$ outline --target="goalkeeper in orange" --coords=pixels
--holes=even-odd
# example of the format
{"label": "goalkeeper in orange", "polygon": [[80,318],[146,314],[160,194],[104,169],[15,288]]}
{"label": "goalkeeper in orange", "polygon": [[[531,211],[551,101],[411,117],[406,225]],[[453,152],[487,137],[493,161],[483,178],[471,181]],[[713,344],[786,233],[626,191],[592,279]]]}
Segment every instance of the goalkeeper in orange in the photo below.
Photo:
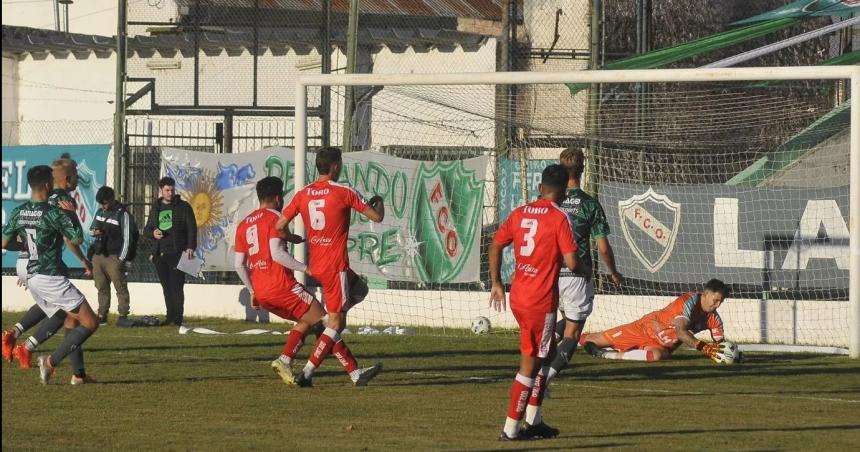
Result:
{"label": "goalkeeper in orange", "polygon": [[[719,343],[724,340],[723,323],[717,311],[728,295],[728,287],[719,279],[712,279],[706,283],[702,292],[690,292],[680,296],[663,309],[649,313],[633,322],[600,332],[582,335],[580,342],[588,353],[602,358],[644,361],[655,361],[667,359],[682,343],[703,353],[714,361],[719,361],[717,355],[720,351]],[[697,339],[694,334],[708,329],[714,342],[706,342]]]}

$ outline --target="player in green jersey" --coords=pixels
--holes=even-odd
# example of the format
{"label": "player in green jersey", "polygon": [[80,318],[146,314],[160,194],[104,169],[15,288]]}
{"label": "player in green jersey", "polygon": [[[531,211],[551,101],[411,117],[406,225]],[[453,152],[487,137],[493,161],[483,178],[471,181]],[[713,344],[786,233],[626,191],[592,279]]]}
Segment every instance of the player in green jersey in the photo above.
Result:
{"label": "player in green jersey", "polygon": [[[591,255],[590,238],[595,240],[599,254],[610,273],[610,277],[614,284],[618,285],[622,284],[622,276],[616,268],[613,252],[608,240],[609,226],[602,207],[599,202],[580,188],[585,165],[585,156],[581,149],[567,148],[560,154],[560,162],[568,171],[567,197],[559,206],[568,215],[577,245],[577,257],[581,264],[575,273],[562,267],[559,277],[559,307],[563,317],[556,327],[556,334],[562,336],[548,370],[545,385],[548,386],[554,376],[567,366],[578,345],[578,340],[587,318],[593,310],[594,290],[592,279],[593,272]],[[532,426],[543,426],[539,406],[528,404],[525,415],[526,423]],[[530,431],[532,436],[553,437],[558,431]]]}
{"label": "player in green jersey", "polygon": [[98,327],[98,320],[85,298],[68,280],[68,269],[62,261],[63,244],[65,239],[75,248],[83,241],[83,232],[79,222],[73,222],[67,214],[47,202],[54,178],[50,167],[39,165],[28,170],[28,181],[32,194],[32,200],[13,210],[2,234],[2,248],[8,249],[12,240],[22,235],[29,252],[28,275],[28,287],[47,315],[51,316],[61,309],[81,324],[68,331],[63,341],[51,356],[39,357],[40,377],[43,384],[47,384],[54,373],[54,366],[84,343]]}
{"label": "player in green jersey", "polygon": [[[77,326],[72,318],[66,323],[66,313],[61,310],[43,322],[47,316],[40,306],[40,301],[36,298],[36,302],[12,328],[4,331],[2,336],[3,356],[7,361],[12,362],[13,355],[18,361],[21,368],[30,368],[33,352],[43,343],[51,337],[65,324],[67,331]],[[77,205],[70,193],[76,189],[78,181],[77,163],[66,153],[52,163],[53,188],[47,202],[66,211],[72,221],[78,224]],[[27,283],[27,267],[29,263],[29,254],[25,247],[19,254],[16,268],[20,284],[27,288],[22,282]],[[78,378],[72,380],[78,383],[86,381],[81,350],[75,350],[70,358]],[[89,274],[88,264],[78,246],[73,246],[65,239],[66,245],[78,258],[84,264],[85,274]],[[17,340],[24,332],[39,323],[39,327],[35,333],[24,341],[16,345]],[[22,241],[19,236],[17,241]]]}

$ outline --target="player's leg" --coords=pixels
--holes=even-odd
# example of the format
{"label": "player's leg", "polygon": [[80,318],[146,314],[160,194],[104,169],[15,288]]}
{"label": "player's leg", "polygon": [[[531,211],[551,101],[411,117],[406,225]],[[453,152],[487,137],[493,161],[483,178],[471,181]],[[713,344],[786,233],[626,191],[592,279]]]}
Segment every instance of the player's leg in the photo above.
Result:
{"label": "player's leg", "polygon": [[93,311],[83,295],[71,283],[68,278],[39,275],[35,275],[29,279],[30,290],[42,299],[49,305],[66,311],[69,317],[78,321],[79,325],[67,332],[64,339],[51,356],[43,356],[39,357],[40,377],[43,384],[47,384],[52,376],[55,366],[73,351],[79,348],[97,329],[99,325],[97,316]]}
{"label": "player's leg", "polygon": [[559,279],[559,294],[560,308],[562,312],[562,321],[558,323],[562,325],[561,338],[557,348],[557,352],[552,360],[550,370],[547,376],[547,384],[568,365],[577,348],[581,332],[588,317],[592,311],[593,307],[594,293],[592,281],[582,277],[566,277]]}
{"label": "player's leg", "polygon": [[[72,373],[72,384],[80,384],[84,383],[88,380],[85,368],[84,357],[84,350],[82,345],[72,349],[68,356]],[[67,316],[63,325],[65,329],[65,335],[69,334],[80,325],[77,319],[73,316]],[[102,320],[101,316],[98,316],[99,323],[102,324]]]}
{"label": "player's leg", "polygon": [[666,348],[656,344],[654,345],[646,346],[621,352],[613,351],[609,351],[604,353],[603,357],[607,359],[629,360],[638,361],[657,361],[667,359],[670,355],[670,351]]}
{"label": "player's leg", "polygon": [[[541,408],[549,381],[549,375],[552,369],[551,364],[558,353],[556,342],[549,339],[549,347],[544,346],[545,337],[541,337],[540,346],[538,350],[539,366],[525,412],[525,427],[521,433],[524,437],[535,438],[550,438],[559,435],[559,430],[549,426],[543,422]],[[544,326],[542,335],[548,337],[554,336],[547,330],[553,327],[555,322],[555,313],[545,315]]]}
{"label": "player's leg", "polygon": [[321,364],[327,355],[329,355],[337,342],[341,341],[340,333],[345,327],[345,313],[343,309],[349,298],[350,285],[348,279],[348,271],[322,275],[315,275],[322,287],[323,297],[328,315],[327,326],[319,336],[297,383],[302,386],[310,386],[314,372]]}
{"label": "player's leg", "polygon": [[59,310],[55,310],[55,312],[42,322],[39,325],[34,334],[21,343],[17,345],[13,351],[13,354],[18,361],[20,368],[32,368],[32,353],[37,350],[40,345],[52,337],[64,324],[67,315],[65,311]]}
{"label": "player's leg", "polygon": [[109,258],[98,254],[93,256],[92,263],[92,271],[95,286],[98,292],[98,315],[100,324],[106,324],[111,302],[111,295],[110,278],[107,269]]}
{"label": "player's leg", "polygon": [[[17,339],[26,331],[34,326],[46,317],[43,311],[36,305],[32,305],[21,319],[11,329],[2,331],[2,357],[11,363],[13,358],[13,349],[15,348]],[[29,259],[23,258],[16,259],[16,271],[18,279],[18,285],[27,290],[27,281],[28,277],[27,270]]]}
{"label": "player's leg", "polygon": [[[536,313],[511,309],[511,310],[520,328],[520,350],[521,354],[519,368],[511,387],[507,414],[500,439],[505,440],[519,439],[520,435],[520,423],[524,415],[527,403],[535,383],[535,379],[541,359],[539,354],[542,348],[548,352],[552,339],[552,327],[546,330],[548,334],[544,334],[545,327],[538,317],[543,317],[544,313]],[[554,324],[554,313],[551,320]]]}
{"label": "player's leg", "polygon": [[296,283],[292,288],[283,292],[281,298],[276,300],[260,299],[260,305],[268,311],[282,318],[295,321],[296,323],[289,333],[282,352],[279,357],[271,363],[271,367],[287,385],[296,385],[296,380],[291,367],[293,359],[304,342],[304,338],[312,328],[314,324],[319,323],[325,312],[320,304],[306,289],[303,285]]}
{"label": "player's leg", "polygon": [[3,358],[7,361],[11,363],[13,358],[13,350],[16,345],[17,339],[25,332],[37,324],[42,320],[46,318],[46,315],[38,305],[34,304],[28,310],[20,320],[14,324],[12,328],[3,331],[2,336],[2,350]]}

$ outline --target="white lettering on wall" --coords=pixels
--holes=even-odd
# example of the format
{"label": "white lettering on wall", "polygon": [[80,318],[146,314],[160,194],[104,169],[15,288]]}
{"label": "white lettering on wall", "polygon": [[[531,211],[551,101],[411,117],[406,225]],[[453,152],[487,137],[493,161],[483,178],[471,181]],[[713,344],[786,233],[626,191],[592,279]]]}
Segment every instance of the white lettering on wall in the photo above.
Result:
{"label": "white lettering on wall", "polygon": [[739,249],[739,211],[737,198],[715,198],[714,205],[714,261],[716,267],[763,268],[764,262],[764,252],[759,250],[745,250]]}
{"label": "white lettering on wall", "polygon": [[[835,200],[809,200],[800,221],[799,229],[795,234],[795,239],[784,260],[782,268],[787,270],[806,269],[810,259],[834,259],[837,267],[842,270],[849,270],[849,249],[848,245],[849,231],[838,205]],[[824,245],[810,244],[810,240],[817,238],[822,228],[827,238],[844,240],[845,245]]]}

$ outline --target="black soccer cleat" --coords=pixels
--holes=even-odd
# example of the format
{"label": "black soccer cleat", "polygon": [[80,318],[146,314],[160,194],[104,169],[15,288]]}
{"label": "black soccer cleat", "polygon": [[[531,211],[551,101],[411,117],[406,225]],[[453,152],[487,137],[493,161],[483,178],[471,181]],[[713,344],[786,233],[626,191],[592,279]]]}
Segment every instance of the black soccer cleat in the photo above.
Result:
{"label": "black soccer cleat", "polygon": [[304,373],[300,373],[298,377],[295,380],[295,384],[300,387],[304,388],[308,388],[313,387],[312,378],[309,378],[305,377]]}
{"label": "black soccer cleat", "polygon": [[502,430],[498,439],[500,441],[522,441],[529,440],[532,438],[527,438],[522,435],[519,435],[514,437],[510,437],[503,431]]}
{"label": "black soccer cleat", "polygon": [[559,429],[552,427],[542,422],[538,424],[532,425],[526,424],[524,429],[520,431],[520,436],[529,439],[536,439],[540,438],[544,439],[553,438],[559,435],[560,431]]}

